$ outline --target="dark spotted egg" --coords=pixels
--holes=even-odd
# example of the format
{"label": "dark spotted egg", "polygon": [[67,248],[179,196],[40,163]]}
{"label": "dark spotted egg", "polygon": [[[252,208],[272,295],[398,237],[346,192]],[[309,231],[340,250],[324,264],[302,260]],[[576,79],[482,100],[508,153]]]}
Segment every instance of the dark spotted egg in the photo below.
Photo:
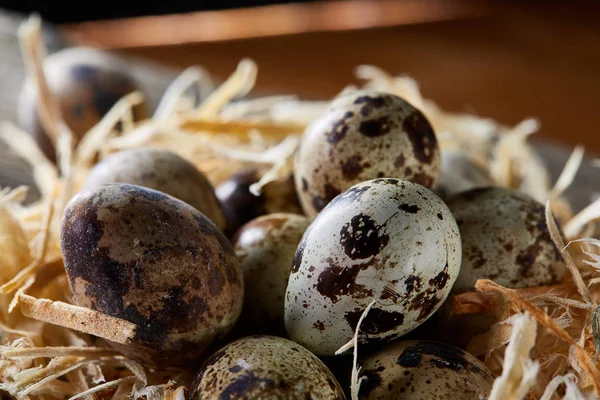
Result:
{"label": "dark spotted egg", "polygon": [[190,205],[164,193],[136,185],[122,184],[105,184],[80,192],[71,199],[66,208],[61,227],[61,246],[67,275],[77,304],[134,323],[137,327],[131,343],[114,346],[127,355],[155,365],[184,364],[201,356],[212,344],[230,331],[241,311],[243,302],[243,279],[238,260],[230,243],[210,220]]}
{"label": "dark spotted egg", "polygon": [[226,226],[225,217],[211,183],[194,165],[175,153],[165,149],[147,147],[121,151],[109,156],[96,165],[90,172],[83,187],[87,188],[108,183],[127,183],[146,187],[166,193],[188,203],[204,214],[223,231]]}
{"label": "dark spotted egg", "polygon": [[378,301],[362,324],[360,338],[369,341],[386,341],[395,339],[417,327],[430,317],[446,299],[459,272],[461,257],[461,246],[458,228],[449,209],[436,194],[421,185],[396,179],[383,178],[368,181],[355,185],[334,199],[314,220],[305,233],[298,247],[288,285],[285,304],[285,325],[289,337],[320,356],[331,356],[352,338],[357,322],[367,305],[374,299]]}
{"label": "dark spotted egg", "polygon": [[216,194],[221,204],[228,222],[228,234],[233,234],[245,223],[264,214],[279,213],[286,213],[303,214],[295,190],[293,176],[280,178],[266,184],[258,196],[250,192],[250,186],[260,180],[259,169],[248,167],[239,171],[220,184],[216,189]]}
{"label": "dark spotted egg", "polygon": [[259,333],[285,333],[283,320],[284,310],[284,299],[291,268],[297,247],[309,223],[307,218],[300,215],[285,213],[274,213],[257,218],[247,223],[238,231],[234,244],[235,251],[239,258],[245,281],[245,299],[243,315],[241,321],[243,325],[247,325],[248,331]]}
{"label": "dark spotted egg", "polygon": [[233,342],[220,349],[205,363],[192,386],[191,400],[225,399],[235,399],[258,400],[267,399],[310,400],[344,400],[345,396],[338,382],[331,372],[317,357],[301,346],[287,339],[270,336],[250,336]]}
{"label": "dark spotted egg", "polygon": [[[108,52],[91,48],[79,47],[72,47],[49,55],[44,62],[44,70],[49,87],[57,101],[63,118],[74,134],[76,142],[106,114],[118,100],[130,93],[140,89],[138,82],[128,72],[123,62]],[[38,106],[39,100],[32,79],[28,78],[22,86],[18,106],[18,120],[22,128],[32,135],[40,147],[51,160],[55,159],[54,143],[56,139],[46,132],[41,122]],[[146,105],[133,107],[134,120],[140,120],[149,116]]]}
{"label": "dark spotted egg", "polygon": [[296,154],[294,167],[296,188],[305,214],[312,218],[330,202],[333,198],[353,185],[366,180],[384,177],[392,177],[414,182],[429,188],[434,186],[438,179],[440,164],[440,157],[437,139],[432,127],[425,116],[417,109],[401,98],[389,93],[360,91],[342,95],[335,99],[324,113],[309,126],[303,135],[300,146]]}
{"label": "dark spotted egg", "polygon": [[445,399],[479,400],[488,398],[494,382],[494,376],[483,363],[470,354],[456,347],[444,343],[433,341],[400,341],[389,345],[381,351],[370,356],[362,364],[361,376],[366,378],[361,385],[359,393],[359,399],[364,400],[422,400]]}
{"label": "dark spotted egg", "polygon": [[493,181],[488,171],[476,162],[470,155],[463,151],[457,150],[444,149],[441,153],[441,170],[439,180],[434,191],[444,199],[456,194],[475,188],[493,186]]}
{"label": "dark spotted egg", "polygon": [[452,210],[461,232],[463,254],[461,271],[453,290],[460,291],[474,290],[474,285],[478,279],[490,279],[501,285],[512,288],[520,288],[554,284],[560,282],[565,271],[560,253],[553,244],[546,223],[544,206],[523,193],[509,189],[497,187],[489,187],[475,189],[459,194],[447,200],[448,207]]}

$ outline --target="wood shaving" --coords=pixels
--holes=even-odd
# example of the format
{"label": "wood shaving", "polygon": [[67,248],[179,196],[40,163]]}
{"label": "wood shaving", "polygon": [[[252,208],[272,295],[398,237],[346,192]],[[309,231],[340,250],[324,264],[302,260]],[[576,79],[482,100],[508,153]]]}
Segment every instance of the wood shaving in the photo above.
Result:
{"label": "wood shaving", "polygon": [[543,326],[552,334],[571,345],[575,352],[577,360],[581,363],[581,367],[590,377],[597,393],[600,393],[600,373],[597,366],[592,360],[590,356],[582,346],[581,346],[561,327],[547,314],[541,309],[537,307],[515,290],[505,288],[489,280],[479,280],[476,284],[477,290],[496,290],[509,296],[513,302],[533,316],[539,324]]}
{"label": "wood shaving", "polygon": [[[597,271],[600,272],[600,255],[592,252],[589,247],[582,250],[582,251],[589,259],[582,260],[583,263],[592,267]],[[575,243],[583,243],[587,245],[591,245],[596,247],[596,248],[600,249],[600,240],[593,238],[584,238],[578,239],[572,241],[565,247],[565,251],[570,244]]]}
{"label": "wood shaving", "polygon": [[41,35],[41,20],[38,15],[33,15],[21,25],[18,32],[21,46],[28,75],[32,78],[39,102],[39,114],[42,125],[45,131],[49,133],[51,140],[55,143],[61,132],[60,125],[63,124],[60,108],[50,89],[45,76],[43,59],[46,55],[45,47],[38,45],[42,42]]}
{"label": "wood shaving", "polygon": [[18,304],[20,310],[25,316],[49,323],[59,325],[85,333],[89,333],[108,340],[119,343],[129,343],[134,336],[136,328],[136,325],[127,321],[104,314],[87,308],[56,301],[52,301],[45,299],[37,299],[31,296],[23,294],[19,296]]}
{"label": "wood shaving", "polygon": [[576,239],[587,225],[599,219],[600,219],[600,197],[593,202],[587,206],[566,223],[564,227],[564,232],[566,237],[570,239]]}
{"label": "wood shaving", "polygon": [[534,362],[529,358],[529,354],[535,343],[536,333],[536,322],[526,313],[524,314],[516,314],[503,322],[512,325],[512,331],[510,339],[504,355],[504,362],[502,375],[496,379],[488,400],[523,400],[534,383],[540,367],[538,362]]}
{"label": "wood shaving", "polygon": [[276,95],[250,99],[244,99],[225,105],[219,115],[222,120],[228,121],[252,118],[254,120],[260,120],[268,122],[274,122],[270,117],[270,113],[272,108],[290,101],[297,101],[296,96],[290,95]]}
{"label": "wood shaving", "polygon": [[258,181],[250,186],[250,192],[257,196],[261,194],[264,187],[270,183],[275,182],[280,179],[284,179],[292,173],[293,167],[292,154],[290,153],[288,157],[281,160],[264,173]]}
{"label": "wood shaving", "polygon": [[40,245],[39,250],[30,264],[21,270],[15,277],[5,284],[0,287],[0,293],[5,294],[11,293],[19,287],[23,285],[25,280],[29,278],[42,264],[46,256],[46,252],[48,248],[48,243],[50,226],[54,212],[54,207],[52,201],[51,201],[44,216],[40,239],[41,247]]}
{"label": "wood shaving", "polygon": [[123,115],[145,100],[141,92],[132,92],[122,98],[115,104],[98,124],[91,128],[89,132],[82,138],[76,149],[75,158],[80,168],[85,167],[92,166],[94,157],[101,151],[103,144],[111,134],[115,126],[119,121]]}
{"label": "wood shaving", "polygon": [[117,355],[120,353],[105,348],[89,347],[44,347],[42,348],[34,348],[16,349],[8,350],[3,352],[3,357],[7,358],[22,357],[31,357],[35,358],[42,357],[61,357],[65,356],[86,357],[106,356]]}
{"label": "wood shaving", "polygon": [[552,239],[555,245],[558,249],[562,249],[561,253],[568,269],[571,273],[573,280],[577,286],[579,292],[585,301],[589,304],[596,305],[589,290],[585,284],[577,267],[571,255],[567,249],[561,235],[558,227],[551,212],[550,201],[547,201],[545,210],[546,222]]}
{"label": "wood shaving", "polygon": [[262,163],[275,164],[282,160],[286,160],[289,159],[296,149],[299,142],[298,137],[290,136],[275,146],[259,152],[254,152],[236,149],[220,145],[216,142],[210,143],[209,145],[214,152],[229,158],[255,163]]}
{"label": "wood shaving", "polygon": [[15,397],[19,397],[27,395],[33,392],[48,383],[90,362],[91,361],[75,357],[59,357],[51,360],[48,365],[42,368],[35,367],[23,370],[13,375],[13,382],[7,383],[0,383],[0,390],[5,390]]}
{"label": "wood shaving", "polygon": [[4,205],[0,205],[0,262],[2,266],[0,270],[0,283],[5,283],[10,280],[31,262],[32,258],[27,238],[22,228],[14,214]]}
{"label": "wood shaving", "polygon": [[20,296],[24,294],[26,290],[30,288],[35,282],[35,278],[36,277],[32,276],[18,289],[14,297],[11,301],[8,307],[8,314],[12,313],[15,308],[18,304]]}
{"label": "wood shaving", "polygon": [[554,394],[560,385],[565,384],[567,381],[576,380],[575,374],[568,374],[563,376],[556,376],[548,385],[543,395],[540,400],[551,400]]}
{"label": "wood shaving", "polygon": [[153,119],[159,123],[167,120],[171,117],[177,114],[180,109],[182,99],[187,91],[196,84],[200,90],[198,91],[209,93],[215,89],[209,73],[203,68],[199,66],[192,66],[183,71],[171,84],[166,90],[157,107],[153,115]]}
{"label": "wood shaving", "polygon": [[572,152],[556,182],[550,191],[549,198],[555,198],[563,194],[564,191],[572,184],[579,169],[583,161],[584,154],[584,150],[583,146],[577,146]]}
{"label": "wood shaving", "polygon": [[107,382],[103,384],[96,386],[69,398],[69,400],[74,400],[85,397],[104,390],[110,389],[119,385],[137,381],[137,377],[131,376],[129,377],[121,378],[113,381]]}
{"label": "wood shaving", "polygon": [[214,135],[223,135],[225,134],[234,135],[247,140],[249,134],[254,131],[258,131],[262,136],[278,140],[285,139],[288,135],[299,134],[304,130],[304,127],[293,123],[279,123],[255,122],[242,120],[234,121],[216,121],[207,119],[205,120],[182,120],[180,127],[184,131],[204,133],[210,133]]}
{"label": "wood shaving", "polygon": [[595,306],[591,304],[582,302],[575,300],[566,298],[562,298],[554,295],[548,294],[543,294],[535,297],[536,303],[542,303],[547,302],[552,304],[561,305],[567,307],[571,307],[578,308],[590,311],[593,311],[595,308]]}
{"label": "wood shaving", "polygon": [[213,118],[217,116],[224,106],[236,97],[242,97],[249,93],[255,83],[258,69],[253,60],[245,59],[239,63],[236,71],[218,88],[212,93],[206,101],[202,103],[200,107],[195,112],[197,119],[202,120],[208,118]]}

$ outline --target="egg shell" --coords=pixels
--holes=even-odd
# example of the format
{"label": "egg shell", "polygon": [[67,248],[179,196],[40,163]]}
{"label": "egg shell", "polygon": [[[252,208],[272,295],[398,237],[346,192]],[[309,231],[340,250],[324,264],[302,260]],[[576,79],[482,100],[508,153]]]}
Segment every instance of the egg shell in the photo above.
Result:
{"label": "egg shell", "polygon": [[87,177],[84,188],[110,183],[127,183],[146,187],[163,192],[179,199],[191,205],[204,214],[223,231],[226,226],[226,220],[212,185],[208,179],[192,164],[174,152],[164,149],[147,147],[117,152],[109,156],[94,166]]}
{"label": "egg shell", "polygon": [[426,187],[434,187],[438,179],[440,164],[440,156],[437,139],[432,127],[425,116],[417,109],[401,98],[389,93],[360,91],[340,96],[333,101],[325,112],[308,127],[303,135],[294,160],[295,182],[301,205],[306,215],[312,218],[336,196],[357,183],[375,178],[392,177],[415,182]]}
{"label": "egg shell", "polygon": [[473,158],[463,151],[457,150],[444,150],[441,151],[441,168],[439,180],[435,189],[435,192],[444,199],[462,192],[477,188],[493,186],[494,183],[488,171],[476,162]]}
{"label": "egg shell", "polygon": [[263,186],[260,194],[256,195],[250,191],[250,186],[260,180],[260,172],[257,168],[249,167],[239,171],[220,184],[216,190],[216,194],[222,206],[229,225],[227,231],[231,236],[245,223],[264,214],[279,213],[289,213],[302,214],[302,210],[299,204],[294,184],[293,176],[277,179]]}
{"label": "egg shell", "polygon": [[233,175],[216,187],[216,195],[221,205],[228,223],[228,234],[234,233],[245,223],[265,213],[264,203],[265,201],[264,196],[258,196],[249,191],[250,186],[259,180],[258,171],[256,168],[244,168]]}
{"label": "egg shell", "polygon": [[297,247],[309,223],[306,217],[294,214],[276,213],[259,217],[246,224],[241,228],[236,236],[234,247],[244,275],[245,299],[243,315],[241,321],[252,333],[270,333],[285,334],[283,319],[284,313],[285,294],[293,261]]}
{"label": "egg shell", "polygon": [[544,206],[528,196],[515,190],[497,187],[488,187],[470,190],[448,199],[447,203],[457,221],[461,234],[463,253],[461,271],[453,289],[458,292],[473,290],[477,279],[489,279],[505,287],[520,288],[555,284],[560,282],[566,270],[560,253],[552,241],[546,223]]}
{"label": "egg shell", "polygon": [[494,381],[494,376],[484,364],[472,355],[456,347],[441,342],[413,340],[415,341],[401,341],[391,344],[381,351],[370,356],[362,363],[362,376],[367,377],[360,387],[359,399],[364,400],[422,400],[445,399],[477,400],[486,399],[491,391]]}
{"label": "egg shell", "polygon": [[[75,143],[106,114],[118,100],[130,93],[140,89],[138,82],[127,72],[126,67],[121,60],[104,51],[89,48],[73,47],[49,55],[44,61],[44,70],[49,87],[57,101],[62,115],[68,127],[73,131]],[[53,141],[43,127],[39,114],[37,92],[31,78],[27,78],[23,84],[18,101],[18,120],[21,127],[33,136],[48,158],[54,161],[56,157]],[[141,120],[149,115],[146,104],[142,104],[133,108],[134,120]]]}
{"label": "egg shell", "polygon": [[374,299],[379,299],[361,326],[361,338],[370,341],[388,341],[399,337],[417,327],[433,314],[447,297],[459,272],[461,257],[460,237],[457,225],[448,208],[437,195],[428,189],[410,182],[389,178],[367,181],[356,185],[337,197],[319,214],[306,231],[297,250],[286,294],[285,311],[286,330],[290,338],[306,347],[317,355],[330,356],[352,338],[357,322],[367,305]]}
{"label": "egg shell", "polygon": [[318,358],[300,345],[286,339],[272,336],[250,336],[230,343],[212,355],[202,368],[192,387],[191,399],[205,400],[236,399],[257,400],[261,399],[318,400],[344,400],[345,396],[334,376]]}
{"label": "egg shell", "polygon": [[160,365],[181,364],[197,358],[213,343],[229,331],[241,312],[243,301],[243,277],[232,246],[215,225],[193,207],[173,197],[151,189],[129,184],[108,184],[79,192],[71,199],[66,208],[61,227],[61,245],[67,275],[77,304],[135,323],[137,328],[131,344],[115,346],[126,354],[148,363]]}

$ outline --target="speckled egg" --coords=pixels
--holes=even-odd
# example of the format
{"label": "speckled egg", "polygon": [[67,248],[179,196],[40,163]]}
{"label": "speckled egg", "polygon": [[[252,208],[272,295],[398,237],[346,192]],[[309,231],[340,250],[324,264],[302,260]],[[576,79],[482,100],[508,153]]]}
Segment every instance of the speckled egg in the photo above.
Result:
{"label": "speckled egg", "polygon": [[357,183],[376,178],[391,177],[414,182],[429,188],[434,186],[439,178],[440,157],[437,139],[430,123],[420,111],[401,98],[389,93],[360,91],[342,95],[335,99],[324,113],[307,128],[303,135],[294,163],[296,189],[305,213],[312,218],[336,196]]}
{"label": "speckled egg", "polygon": [[183,364],[202,355],[211,344],[225,335],[233,326],[241,311],[243,302],[243,278],[235,252],[229,242],[212,222],[190,205],[164,193],[139,186],[126,184],[108,184],[79,192],[69,201],[64,214],[61,229],[61,246],[67,275],[77,304],[129,321],[137,325],[135,336],[128,345],[112,344],[126,354],[146,362],[159,365]]}
{"label": "speckled egg", "polygon": [[456,347],[444,343],[433,341],[401,341],[389,345],[383,350],[368,357],[362,364],[363,369],[361,375],[367,378],[361,385],[359,393],[359,399],[366,400],[422,400],[445,399],[478,400],[486,399],[491,391],[494,381],[494,376],[483,363],[470,354]]}
{"label": "speckled egg", "polygon": [[285,333],[283,320],[284,310],[284,299],[291,268],[297,247],[309,223],[306,217],[294,214],[276,213],[263,216],[253,220],[243,226],[238,232],[236,236],[234,247],[239,259],[244,276],[245,288],[246,293],[242,321],[246,323],[250,331],[257,333]]}
{"label": "speckled egg", "polygon": [[[73,131],[76,142],[108,112],[116,102],[129,93],[140,89],[136,80],[127,72],[124,63],[108,52],[90,48],[72,47],[49,55],[44,61],[44,70],[50,89],[57,100],[63,117],[68,127]],[[37,92],[31,79],[27,79],[22,86],[18,104],[18,119],[20,126],[33,136],[49,159],[55,160],[54,141],[44,129],[39,116]],[[139,120],[148,117],[148,110],[144,104],[134,108],[134,119]]]}
{"label": "speckled egg", "polygon": [[208,179],[192,164],[172,151],[156,148],[138,148],[130,150],[125,150],[111,155],[96,165],[90,172],[83,187],[87,188],[108,183],[127,183],[146,187],[166,193],[188,203],[204,214],[223,231],[226,226],[226,220],[212,185]]}
{"label": "speckled egg", "polygon": [[395,339],[417,327],[431,316],[446,299],[459,272],[461,257],[461,247],[458,227],[449,209],[434,192],[417,184],[390,178],[382,178],[357,184],[334,199],[315,219],[304,234],[296,253],[286,293],[285,310],[285,325],[290,338],[306,347],[317,355],[330,356],[352,338],[357,322],[367,305],[374,299],[379,299],[361,326],[361,339],[369,341],[387,341]]}
{"label": "speckled egg", "polygon": [[203,366],[193,385],[191,399],[204,400],[240,399],[251,400],[276,399],[299,400],[341,400],[345,399],[342,389],[329,369],[315,356],[302,346],[283,338],[268,336],[250,336],[233,342],[216,352]]}
{"label": "speckled egg", "polygon": [[461,233],[463,253],[461,271],[453,289],[458,292],[473,290],[477,279],[490,279],[501,285],[512,288],[520,288],[554,284],[560,282],[565,271],[560,253],[553,244],[546,223],[544,206],[523,193],[509,189],[497,187],[475,189],[459,194],[447,200],[448,206],[452,211],[457,222]]}
{"label": "speckled egg", "polygon": [[239,171],[223,182],[215,190],[228,222],[228,234],[233,234],[245,223],[261,215],[273,213],[290,213],[301,214],[302,212],[295,190],[293,176],[279,179],[269,183],[262,188],[261,194],[257,196],[250,191],[250,186],[259,181],[260,177],[258,168],[248,167]]}
{"label": "speckled egg", "polygon": [[473,158],[463,151],[457,150],[443,150],[441,153],[441,170],[439,180],[434,191],[444,199],[459,193],[475,188],[492,186],[494,183],[488,171],[476,162]]}

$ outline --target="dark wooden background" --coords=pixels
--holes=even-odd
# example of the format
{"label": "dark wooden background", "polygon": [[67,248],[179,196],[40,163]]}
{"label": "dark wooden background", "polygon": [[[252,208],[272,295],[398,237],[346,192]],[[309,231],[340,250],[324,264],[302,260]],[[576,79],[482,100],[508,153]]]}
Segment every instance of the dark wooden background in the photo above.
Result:
{"label": "dark wooden background", "polygon": [[[543,128],[536,136],[541,142],[539,149],[556,177],[573,146],[585,144],[588,159],[600,153],[600,113],[596,110],[600,91],[600,2],[578,1],[532,2],[465,0],[324,0],[265,7],[58,25],[58,30],[51,29],[52,51],[68,45],[78,44],[110,49],[138,60],[129,64],[155,104],[164,89],[179,70],[193,64],[203,65],[220,80],[226,78],[244,56],[253,58],[259,65],[258,83],[254,94],[295,93],[307,99],[329,98],[354,79],[354,68],[360,64],[374,64],[395,74],[407,74],[417,79],[426,97],[452,111],[468,111],[512,125],[527,117],[537,117]],[[15,34],[21,16],[0,13],[0,81],[0,117],[13,120],[17,93],[23,77],[21,59]],[[598,168],[586,163],[570,190],[577,209],[589,203],[598,191]],[[27,166],[12,155],[0,143],[0,186],[31,182]],[[60,33],[61,42],[54,41],[54,33]]]}
{"label": "dark wooden background", "polygon": [[[376,65],[396,74],[407,74],[417,79],[425,95],[447,109],[472,112],[511,124],[530,116],[539,118],[542,125],[540,137],[569,145],[584,144],[589,150],[600,151],[600,114],[597,109],[600,86],[600,2],[497,2],[475,1],[374,1],[360,2],[358,11],[349,6],[335,9],[305,5],[301,8],[254,11],[179,16],[81,24],[63,26],[64,31],[80,43],[91,43],[180,68],[199,63],[220,78],[226,77],[243,57],[252,57],[259,65],[258,91],[266,93],[296,93],[306,98],[315,99],[332,96],[353,79],[354,66],[365,63]],[[366,29],[351,29],[353,24],[371,26]],[[294,26],[295,14],[305,22]]]}

